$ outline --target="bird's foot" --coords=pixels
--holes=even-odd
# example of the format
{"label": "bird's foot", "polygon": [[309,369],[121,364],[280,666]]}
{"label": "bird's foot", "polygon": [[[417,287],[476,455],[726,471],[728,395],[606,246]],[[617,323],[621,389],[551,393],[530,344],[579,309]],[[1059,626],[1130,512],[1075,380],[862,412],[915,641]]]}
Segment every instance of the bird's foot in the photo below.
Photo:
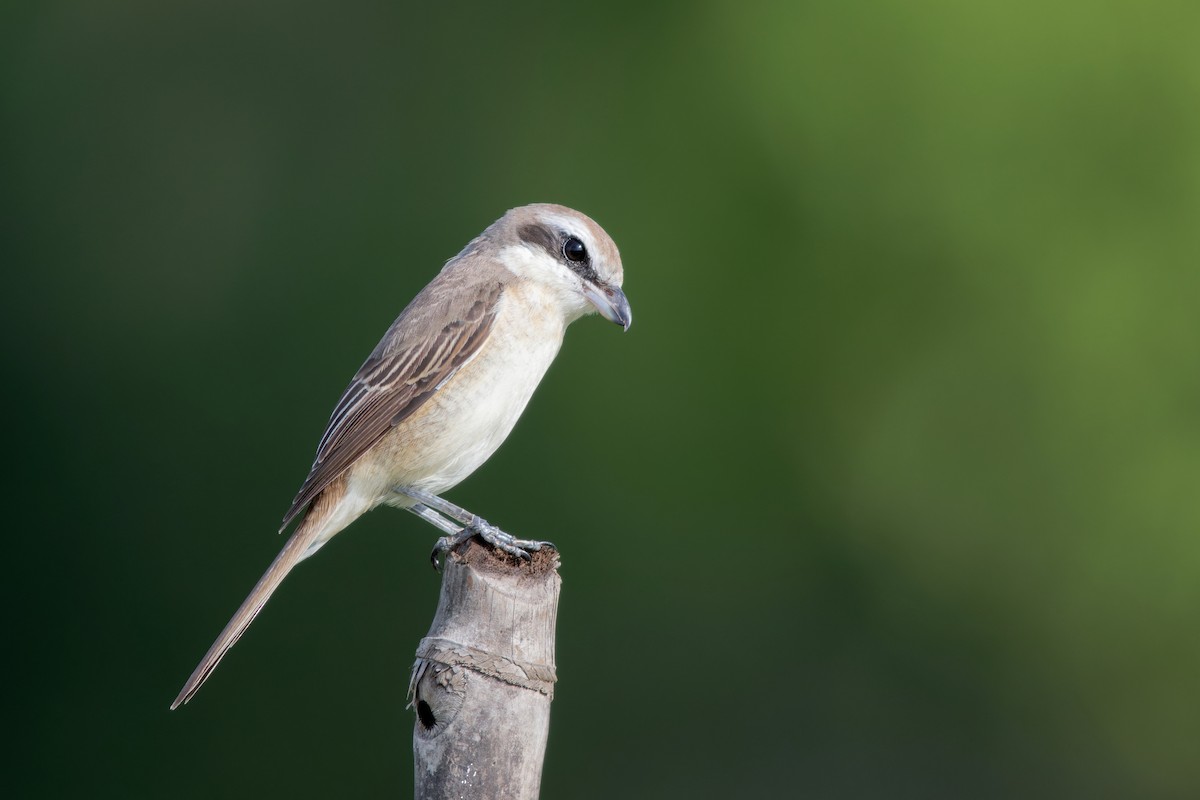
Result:
{"label": "bird's foot", "polygon": [[530,560],[533,553],[545,549],[556,549],[554,544],[546,541],[526,540],[516,538],[476,515],[472,515],[465,527],[455,534],[441,537],[436,543],[430,558],[436,570],[440,568],[440,556],[476,536],[491,546],[519,559]]}
{"label": "bird's foot", "polygon": [[556,549],[553,543],[545,541],[519,539],[507,533],[478,516],[474,516],[463,531],[477,535],[490,545],[515,557],[527,560],[532,558],[531,554],[547,548]]}

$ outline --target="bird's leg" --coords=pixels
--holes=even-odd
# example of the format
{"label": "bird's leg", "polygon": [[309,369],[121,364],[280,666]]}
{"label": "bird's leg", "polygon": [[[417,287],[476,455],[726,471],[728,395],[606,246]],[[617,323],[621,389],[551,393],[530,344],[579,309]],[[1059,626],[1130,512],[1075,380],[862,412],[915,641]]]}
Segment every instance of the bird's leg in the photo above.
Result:
{"label": "bird's leg", "polygon": [[459,535],[464,529],[457,525],[432,509],[423,504],[418,503],[406,509],[438,528],[451,537]]}
{"label": "bird's leg", "polygon": [[430,560],[435,571],[441,571],[440,555],[452,547],[454,543],[460,541],[464,529],[423,504],[417,504],[406,508],[411,512],[433,525],[447,535],[440,538],[430,554]]}
{"label": "bird's leg", "polygon": [[[528,560],[532,553],[547,547],[554,548],[551,542],[518,539],[489,523],[481,517],[435,495],[417,489],[396,487],[395,491],[418,501],[416,505],[409,507],[411,511],[447,534],[439,539],[431,556],[436,566],[439,554],[450,550],[473,536],[477,535],[493,546],[511,555]],[[449,521],[446,517],[463,524],[461,528]]]}

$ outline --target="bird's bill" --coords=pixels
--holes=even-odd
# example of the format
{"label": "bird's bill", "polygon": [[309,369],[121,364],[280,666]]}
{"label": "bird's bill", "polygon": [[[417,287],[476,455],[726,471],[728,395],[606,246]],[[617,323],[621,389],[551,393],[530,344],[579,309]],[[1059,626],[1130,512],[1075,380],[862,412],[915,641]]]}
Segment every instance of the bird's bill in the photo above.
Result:
{"label": "bird's bill", "polygon": [[602,284],[597,285],[584,280],[583,292],[585,296],[605,319],[622,326],[624,330],[628,330],[632,320],[632,312],[627,298],[620,288]]}

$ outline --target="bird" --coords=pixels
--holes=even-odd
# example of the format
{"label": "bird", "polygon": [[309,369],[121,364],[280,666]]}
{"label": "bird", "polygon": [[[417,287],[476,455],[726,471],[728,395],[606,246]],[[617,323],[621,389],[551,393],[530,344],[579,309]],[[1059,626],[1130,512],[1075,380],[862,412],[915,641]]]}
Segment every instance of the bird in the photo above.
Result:
{"label": "bird", "polygon": [[592,312],[628,330],[633,316],[623,288],[622,260],[613,239],[589,216],[562,205],[540,203],[512,208],[465,246],[406,306],[356,373],[334,408],[308,474],[283,519],[280,533],[299,520],[284,546],[199,663],[172,704],[172,710],[189,701],[253,621],[290,571],[366,512],[382,504],[408,510],[441,530],[432,559],[475,535],[506,553],[524,559],[551,543],[516,538],[439,496],[479,468],[508,436],[560,348],[568,324]]}

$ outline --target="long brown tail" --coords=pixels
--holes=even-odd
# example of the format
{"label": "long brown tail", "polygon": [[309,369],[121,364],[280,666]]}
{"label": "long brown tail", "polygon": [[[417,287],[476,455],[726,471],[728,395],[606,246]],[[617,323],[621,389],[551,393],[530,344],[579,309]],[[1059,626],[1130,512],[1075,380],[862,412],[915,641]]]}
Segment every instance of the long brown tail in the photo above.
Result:
{"label": "long brown tail", "polygon": [[340,486],[330,486],[313,505],[307,515],[212,645],[183,687],[171,706],[172,710],[189,701],[213,672],[223,657],[251,624],[283,580],[293,568],[361,513],[347,514],[337,512],[346,510],[337,508],[343,493]]}

